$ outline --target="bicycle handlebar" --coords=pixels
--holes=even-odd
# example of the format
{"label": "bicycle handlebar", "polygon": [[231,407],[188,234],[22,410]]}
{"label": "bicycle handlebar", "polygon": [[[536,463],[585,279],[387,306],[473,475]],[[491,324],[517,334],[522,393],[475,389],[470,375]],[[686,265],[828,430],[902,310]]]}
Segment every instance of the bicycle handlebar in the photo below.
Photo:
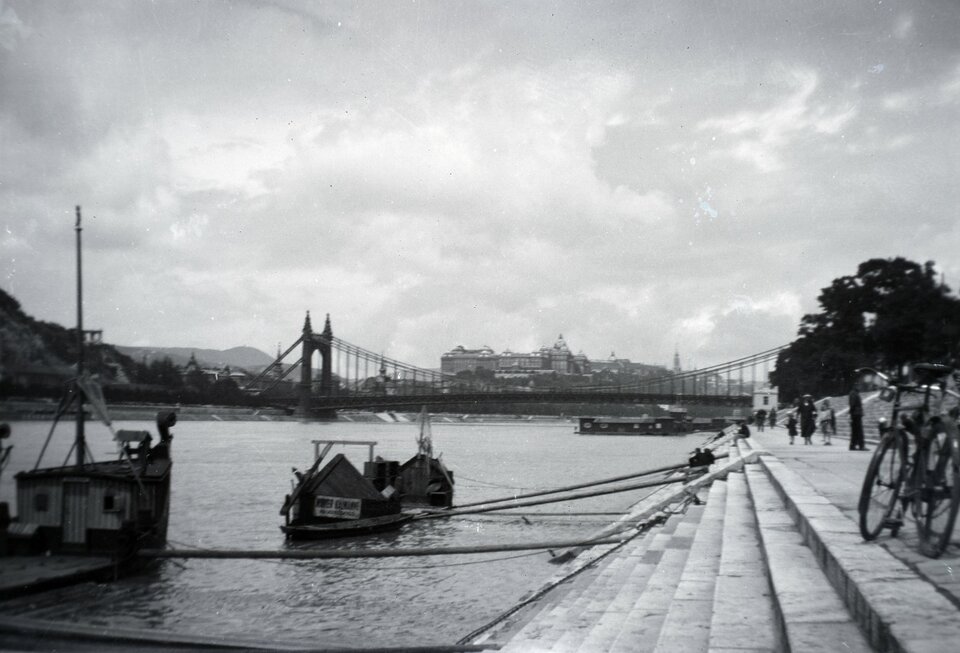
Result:
{"label": "bicycle handlebar", "polygon": [[[937,388],[954,397],[960,399],[960,392],[946,387],[945,378],[952,375],[960,386],[960,372],[951,366],[919,363],[912,368],[916,372],[924,373],[941,378],[941,387]],[[858,375],[868,373],[878,377],[888,384],[902,390],[921,390],[929,387],[933,388],[933,383],[919,383],[894,379],[889,375],[874,368],[868,367],[862,367],[855,370]]]}

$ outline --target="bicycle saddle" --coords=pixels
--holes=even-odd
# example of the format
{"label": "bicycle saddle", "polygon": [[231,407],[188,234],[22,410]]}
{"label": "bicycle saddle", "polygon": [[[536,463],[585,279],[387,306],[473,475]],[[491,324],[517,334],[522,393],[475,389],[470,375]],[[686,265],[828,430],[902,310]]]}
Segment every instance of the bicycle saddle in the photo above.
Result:
{"label": "bicycle saddle", "polygon": [[940,379],[953,372],[953,367],[947,365],[924,363],[919,363],[912,366],[912,369],[916,377],[917,382],[921,384],[927,384]]}

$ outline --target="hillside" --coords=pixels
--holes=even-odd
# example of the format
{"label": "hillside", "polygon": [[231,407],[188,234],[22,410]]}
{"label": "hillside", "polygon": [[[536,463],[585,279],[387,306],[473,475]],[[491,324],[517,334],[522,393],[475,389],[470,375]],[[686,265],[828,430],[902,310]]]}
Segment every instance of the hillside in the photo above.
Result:
{"label": "hillside", "polygon": [[[19,387],[42,386],[49,387],[61,385],[74,374],[77,357],[76,331],[57,324],[37,320],[23,312],[19,301],[0,288],[0,383]],[[251,347],[235,347],[224,351],[181,347],[155,348],[118,346],[104,343],[86,349],[86,363],[89,371],[100,376],[103,384],[127,384],[156,381],[146,377],[144,363],[149,364],[168,358],[177,366],[184,367],[193,353],[202,367],[221,368],[228,366],[257,372],[274,360],[268,354]]]}
{"label": "hillside", "polygon": [[135,360],[148,363],[168,357],[174,364],[182,367],[186,365],[192,354],[202,367],[222,368],[226,366],[245,369],[249,371],[259,371],[271,363],[275,359],[257,348],[241,346],[225,350],[204,349],[180,347],[147,347],[121,346],[117,345],[117,350]]}

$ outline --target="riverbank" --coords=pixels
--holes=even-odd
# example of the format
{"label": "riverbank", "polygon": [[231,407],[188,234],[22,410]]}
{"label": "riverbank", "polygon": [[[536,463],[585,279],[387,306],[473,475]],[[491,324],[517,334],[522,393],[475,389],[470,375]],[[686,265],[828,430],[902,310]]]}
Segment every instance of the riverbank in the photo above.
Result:
{"label": "riverbank", "polygon": [[[300,421],[302,419],[280,408],[258,408],[208,405],[128,404],[110,404],[108,408],[111,419],[119,421],[152,421],[160,410],[175,410],[179,421],[248,421],[261,422]],[[574,418],[565,416],[514,415],[508,414],[467,414],[433,413],[433,421],[443,423],[498,423],[573,424]],[[13,399],[0,402],[0,421],[48,421],[54,418],[58,404],[53,400],[39,400]],[[417,413],[392,411],[345,411],[338,411],[337,421],[367,423],[404,423],[417,421]]]}

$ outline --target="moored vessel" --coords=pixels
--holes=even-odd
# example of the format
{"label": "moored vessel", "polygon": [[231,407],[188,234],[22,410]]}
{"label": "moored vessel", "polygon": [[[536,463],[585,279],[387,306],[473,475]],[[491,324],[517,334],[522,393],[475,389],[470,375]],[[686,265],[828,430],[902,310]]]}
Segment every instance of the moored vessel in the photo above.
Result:
{"label": "moored vessel", "polygon": [[[140,547],[163,547],[166,541],[170,501],[172,428],[177,421],[174,411],[160,411],[156,418],[159,440],[154,446],[151,434],[144,430],[114,430],[100,387],[84,367],[85,334],[83,322],[80,207],[77,207],[77,371],[59,405],[45,443],[33,468],[15,474],[17,515],[6,528],[6,550],[12,554],[72,554],[107,555],[119,562],[130,562]],[[41,468],[45,452],[60,419],[71,411],[75,414],[74,440],[67,459],[74,455],[74,463]],[[88,408],[108,427],[117,446],[117,458],[96,462],[87,444],[86,431]]]}
{"label": "moored vessel", "polygon": [[[375,441],[314,440],[314,462],[305,474],[293,469],[297,480],[290,494],[285,497],[280,513],[286,519],[281,529],[289,539],[318,539],[358,535],[397,528],[411,519],[413,515],[402,514],[399,494],[394,485],[398,463],[374,457]],[[369,447],[369,458],[365,466],[367,473],[376,475],[371,478],[359,472],[344,454],[338,453],[321,467],[327,455],[334,445],[356,445]]]}
{"label": "moored vessel", "polygon": [[400,465],[397,477],[397,487],[404,508],[430,507],[435,508],[449,508],[453,505],[454,489],[454,476],[452,471],[447,469],[439,456],[434,457],[430,416],[424,407],[418,419],[419,434],[417,440],[418,450],[416,455]]}

